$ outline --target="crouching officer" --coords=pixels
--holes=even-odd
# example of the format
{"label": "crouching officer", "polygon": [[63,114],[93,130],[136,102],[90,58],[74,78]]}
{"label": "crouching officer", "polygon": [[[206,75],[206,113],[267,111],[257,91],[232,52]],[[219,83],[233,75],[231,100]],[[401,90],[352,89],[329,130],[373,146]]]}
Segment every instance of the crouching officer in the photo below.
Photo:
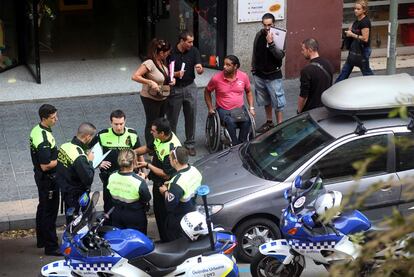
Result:
{"label": "crouching officer", "polygon": [[45,104],[39,108],[40,123],[33,128],[30,134],[30,142],[31,156],[34,168],[34,177],[38,189],[39,199],[39,203],[37,207],[36,222],[37,248],[45,248],[45,255],[61,255],[59,251],[58,241],[56,233],[56,221],[59,204],[59,189],[55,181],[55,177],[57,161],[57,149],[55,140],[52,134],[51,128],[57,123],[57,110],[53,105]]}
{"label": "crouching officer", "polygon": [[78,129],[77,134],[71,141],[61,145],[58,155],[57,176],[57,181],[62,191],[65,204],[66,223],[68,224],[73,220],[73,215],[78,214],[80,206],[79,205],[79,199],[82,194],[90,191],[91,185],[93,181],[94,174],[94,170],[92,163],[94,156],[92,152],[88,151],[88,145],[96,134],[96,127],[92,124],[87,122],[81,124]]}
{"label": "crouching officer", "polygon": [[118,157],[119,171],[112,174],[109,178],[108,185],[107,187],[111,195],[113,204],[115,208],[111,216],[112,218],[112,225],[121,229],[130,228],[136,229],[145,234],[147,234],[147,222],[146,211],[147,203],[152,199],[146,182],[144,173],[134,174],[134,168],[136,164],[136,155],[134,151],[130,149],[127,150],[120,150]]}
{"label": "crouching officer", "polygon": [[154,213],[161,241],[168,241],[167,232],[165,228],[165,222],[167,214],[163,194],[162,196],[158,188],[163,185],[163,183],[171,178],[176,173],[175,169],[171,166],[169,156],[170,151],[181,144],[179,140],[171,130],[170,125],[168,120],[164,118],[158,118],[152,123],[151,130],[154,140],[151,145],[145,145],[135,150],[138,155],[142,155],[146,153],[156,151],[152,163],[142,162],[138,162],[138,167],[145,167],[151,171],[148,176],[153,182],[153,199]]}
{"label": "crouching officer", "polygon": [[[115,110],[110,115],[110,121],[111,127],[100,131],[91,143],[93,145],[98,142],[102,148],[104,154],[111,151],[104,159],[99,166],[100,172],[99,176],[103,184],[103,189],[104,211],[106,214],[112,207],[112,201],[111,196],[107,188],[109,176],[114,172],[116,172],[119,168],[117,160],[120,150],[127,149],[136,149],[141,146],[137,133],[134,129],[126,127],[126,114],[121,110]],[[143,157],[139,157],[140,161],[144,161]],[[111,221],[107,221],[106,224],[111,225]]]}
{"label": "crouching officer", "polygon": [[172,241],[184,235],[181,231],[180,222],[184,215],[195,210],[196,202],[196,192],[199,186],[201,185],[202,177],[201,173],[194,167],[188,164],[188,150],[183,147],[178,147],[170,152],[170,159],[171,165],[175,168],[177,172],[168,183],[168,186],[164,185],[159,188],[160,193],[164,195],[166,208],[168,214],[166,221],[166,228],[169,241]]}

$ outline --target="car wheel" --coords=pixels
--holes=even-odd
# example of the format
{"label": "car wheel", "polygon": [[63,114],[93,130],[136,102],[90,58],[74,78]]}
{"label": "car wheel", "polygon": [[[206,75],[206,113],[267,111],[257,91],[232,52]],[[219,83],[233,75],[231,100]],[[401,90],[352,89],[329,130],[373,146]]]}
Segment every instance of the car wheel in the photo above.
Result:
{"label": "car wheel", "polygon": [[268,219],[264,218],[254,218],[246,221],[241,224],[236,228],[235,233],[237,240],[238,244],[236,250],[236,255],[239,260],[249,263],[251,263],[253,259],[259,252],[259,246],[264,243],[269,242],[272,240],[278,239],[281,237],[279,228],[276,223]]}

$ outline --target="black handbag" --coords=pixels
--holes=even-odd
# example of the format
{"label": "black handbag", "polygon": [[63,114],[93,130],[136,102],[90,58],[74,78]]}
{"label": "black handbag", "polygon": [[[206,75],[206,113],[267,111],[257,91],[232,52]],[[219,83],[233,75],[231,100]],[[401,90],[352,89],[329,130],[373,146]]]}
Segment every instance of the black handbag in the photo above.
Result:
{"label": "black handbag", "polygon": [[347,59],[347,63],[353,66],[362,67],[362,65],[365,61],[365,58],[363,54],[363,46],[361,42],[357,39],[354,39],[351,44],[350,46],[349,53]]}
{"label": "black handbag", "polygon": [[235,108],[231,110],[230,111],[230,115],[234,121],[235,122],[244,122],[248,120],[249,120],[249,118],[245,111],[244,107],[238,107],[240,108]]}

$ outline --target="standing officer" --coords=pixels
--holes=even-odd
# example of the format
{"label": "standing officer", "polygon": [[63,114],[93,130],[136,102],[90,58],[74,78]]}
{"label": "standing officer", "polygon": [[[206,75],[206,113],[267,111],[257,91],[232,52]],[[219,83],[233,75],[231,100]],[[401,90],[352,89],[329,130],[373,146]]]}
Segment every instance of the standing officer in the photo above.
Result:
{"label": "standing officer", "polygon": [[[117,160],[120,150],[127,149],[136,149],[141,146],[137,133],[134,129],[126,127],[126,114],[121,110],[115,110],[110,115],[111,127],[100,131],[96,137],[92,142],[91,146],[98,142],[101,146],[104,154],[109,151],[111,151],[104,159],[99,166],[100,170],[99,176],[103,184],[103,189],[104,211],[106,213],[113,207],[111,196],[107,188],[109,176],[115,171],[119,170],[119,166]],[[139,157],[141,161],[144,161],[143,157]]]}
{"label": "standing officer", "polygon": [[142,155],[151,151],[156,151],[152,163],[142,162],[138,162],[138,167],[144,167],[150,170],[148,178],[153,181],[153,198],[154,212],[161,241],[168,241],[167,232],[165,228],[165,224],[167,213],[163,195],[161,195],[159,188],[166,181],[170,179],[170,177],[174,175],[175,170],[171,165],[169,155],[170,151],[181,144],[177,137],[171,130],[170,125],[168,120],[164,118],[158,118],[152,123],[151,130],[154,140],[151,145],[144,145],[134,151],[139,155]]}
{"label": "standing officer", "polygon": [[[94,173],[94,169],[92,163],[94,156],[92,152],[88,151],[88,145],[92,140],[96,133],[96,128],[92,123],[85,122],[80,125],[78,129],[77,134],[71,141],[61,145],[58,155],[57,176],[58,183],[63,193],[63,197],[65,204],[66,221],[68,225],[73,220],[73,215],[78,213],[79,209],[79,199],[82,194],[90,191],[91,185],[93,181]],[[73,210],[73,214],[69,212],[71,210]]]}
{"label": "standing officer", "polygon": [[159,188],[160,192],[165,198],[165,203],[167,212],[166,227],[168,233],[167,235],[170,242],[184,235],[181,231],[180,222],[184,215],[195,210],[196,202],[196,192],[199,186],[201,185],[202,177],[201,173],[194,167],[188,164],[188,151],[183,147],[179,146],[170,152],[170,158],[171,164],[177,172],[169,182],[168,186],[163,185]]}
{"label": "standing officer", "polygon": [[136,165],[136,155],[134,151],[130,149],[119,151],[118,162],[120,170],[112,174],[109,178],[108,185],[108,189],[111,195],[115,209],[112,214],[112,226],[123,229],[128,228],[133,228],[147,235],[147,222],[146,211],[147,203],[151,200],[151,195],[148,188],[144,173],[135,174],[133,170]]}
{"label": "standing officer", "polygon": [[193,46],[194,36],[190,31],[185,30],[179,34],[179,42],[173,49],[169,58],[171,61],[175,61],[174,75],[176,82],[172,89],[171,95],[168,98],[168,104],[167,117],[170,122],[172,131],[176,134],[176,130],[179,116],[182,106],[185,120],[185,131],[186,139],[184,143],[185,146],[189,151],[190,156],[196,156],[195,143],[196,117],[197,97],[197,87],[194,82],[195,76],[194,70],[198,74],[202,74],[204,70],[201,61],[199,50]]}
{"label": "standing officer", "polygon": [[30,134],[30,145],[32,162],[34,167],[34,177],[38,189],[39,203],[37,207],[36,222],[37,248],[45,248],[45,255],[51,255],[60,256],[58,241],[56,233],[56,221],[59,204],[59,189],[55,181],[56,168],[57,162],[57,149],[55,140],[52,134],[51,127],[55,125],[57,121],[57,109],[53,106],[49,104],[43,104],[39,109],[38,113],[40,118],[40,123],[33,128]]}

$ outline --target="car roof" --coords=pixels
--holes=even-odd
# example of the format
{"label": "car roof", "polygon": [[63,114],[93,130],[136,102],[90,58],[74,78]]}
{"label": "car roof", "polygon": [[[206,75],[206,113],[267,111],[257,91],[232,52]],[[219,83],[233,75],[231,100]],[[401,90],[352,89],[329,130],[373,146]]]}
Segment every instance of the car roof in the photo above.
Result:
{"label": "car roof", "polygon": [[[326,132],[335,138],[338,138],[349,134],[354,133],[357,126],[357,121],[351,115],[341,114],[335,113],[331,111],[324,107],[311,110],[308,112],[312,119]],[[366,129],[370,130],[388,127],[407,126],[410,119],[403,119],[399,117],[389,118],[388,115],[380,114],[378,115],[360,115],[357,117],[363,124]]]}

